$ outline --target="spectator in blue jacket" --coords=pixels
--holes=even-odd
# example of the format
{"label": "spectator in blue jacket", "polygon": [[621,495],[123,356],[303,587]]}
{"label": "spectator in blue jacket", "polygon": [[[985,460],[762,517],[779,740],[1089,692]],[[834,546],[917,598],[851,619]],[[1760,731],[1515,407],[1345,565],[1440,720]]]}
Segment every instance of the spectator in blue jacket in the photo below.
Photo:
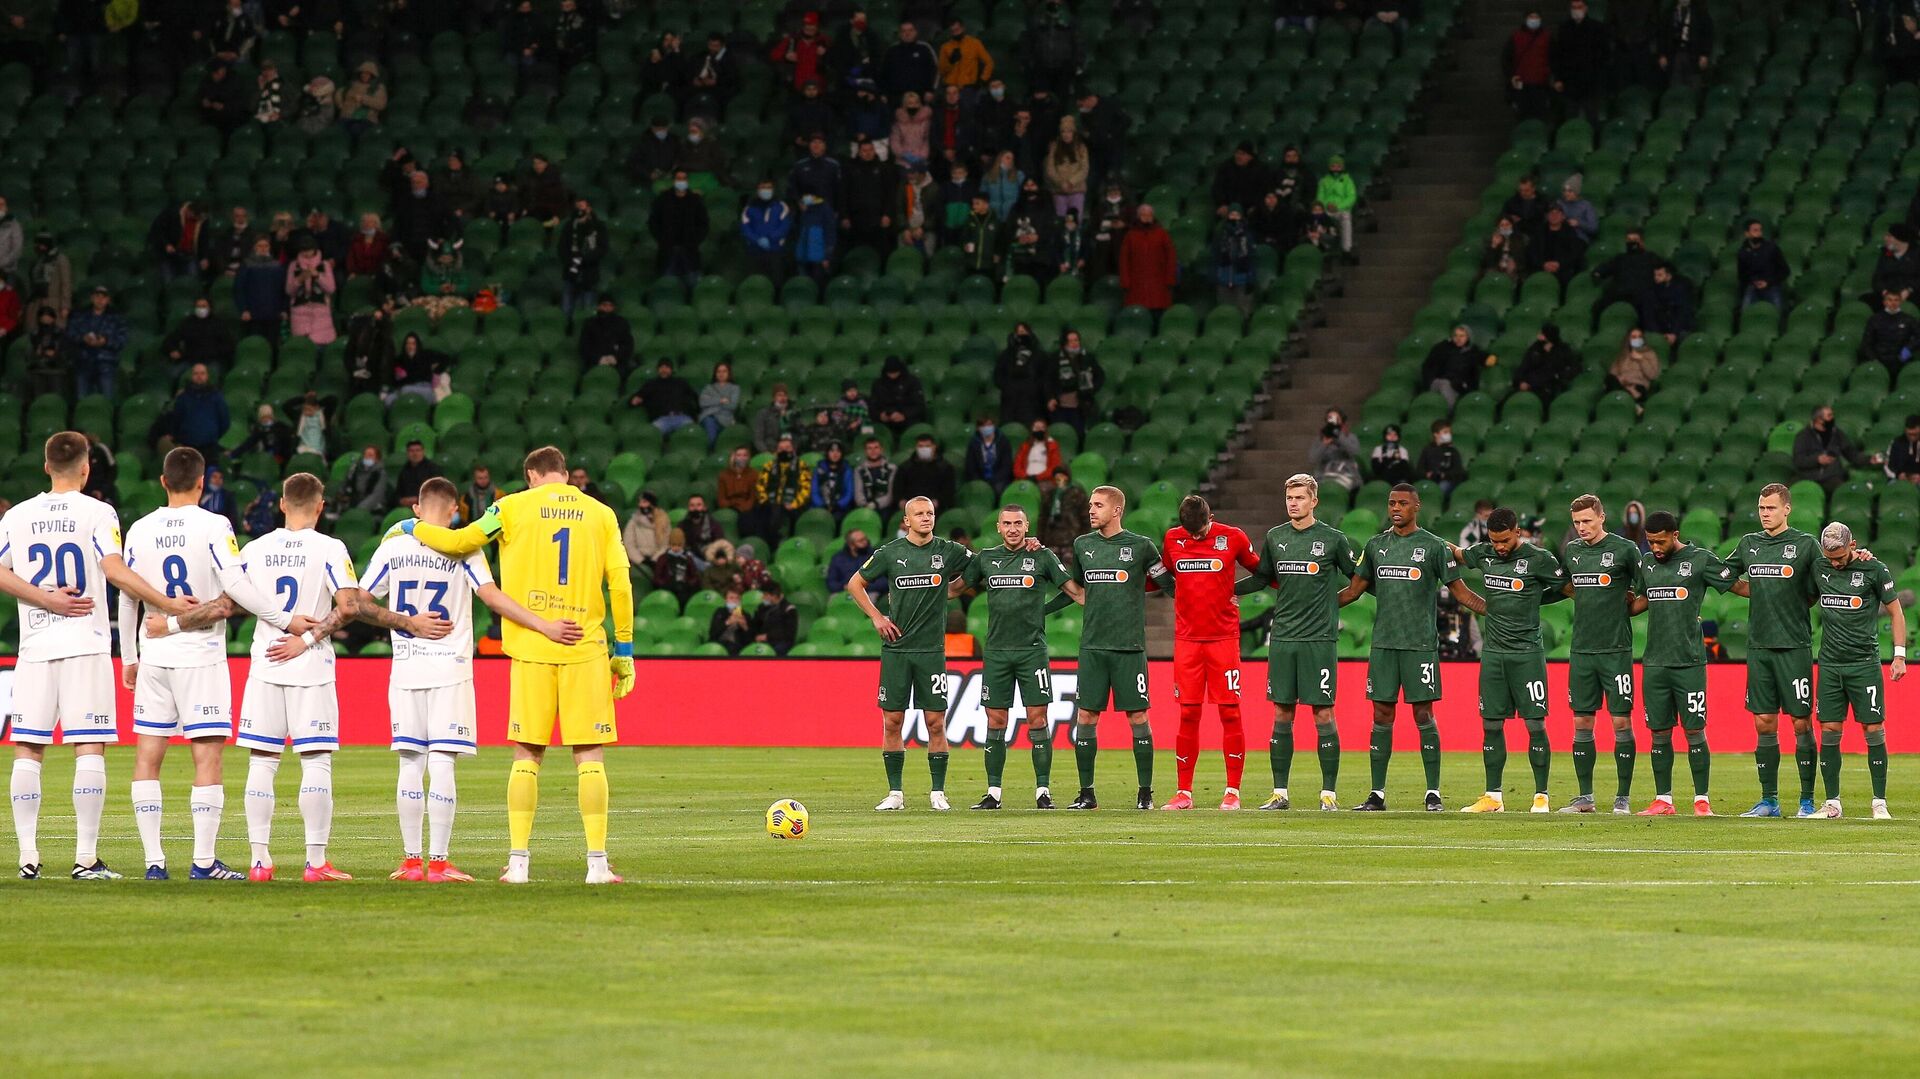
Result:
{"label": "spectator in blue jacket", "polygon": [[811,193],[801,197],[802,208],[798,225],[794,253],[799,270],[823,285],[831,271],[837,248],[838,236],[838,218],[832,206]]}
{"label": "spectator in blue jacket", "polygon": [[[873,554],[873,546],[864,530],[854,529],[848,533],[846,542],[841,549],[833,554],[826,569],[825,580],[829,595],[838,594]],[[870,586],[870,594],[883,593],[887,587],[887,581],[883,576]]]}
{"label": "spectator in blue jacket", "polygon": [[795,214],[787,203],[776,198],[772,179],[762,179],[758,185],[753,199],[743,209],[740,218],[740,232],[753,272],[769,277],[777,290],[784,282],[786,275],[787,241],[793,230]]}
{"label": "spectator in blue jacket", "polygon": [[815,467],[812,480],[811,499],[812,506],[825,509],[832,513],[837,523],[855,506],[855,483],[851,464],[846,460],[843,444],[837,440],[830,443],[824,456]]}
{"label": "spectator in blue jacket", "polygon": [[195,363],[189,371],[188,379],[174,399],[165,422],[167,430],[177,445],[194,447],[210,460],[220,455],[220,440],[229,428],[231,419],[226,400],[220,391],[212,385],[208,367],[203,363]]}
{"label": "spectator in blue jacket", "polygon": [[261,235],[254,240],[252,250],[242,261],[234,277],[233,298],[245,334],[263,336],[277,342],[281,322],[286,310],[286,269],[273,251],[272,235]]}
{"label": "spectator in blue jacket", "polygon": [[92,291],[90,310],[71,316],[64,333],[73,350],[75,366],[75,392],[80,398],[94,393],[113,399],[120,355],[128,341],[129,331],[125,317],[110,309],[111,293],[105,285],[96,285]]}

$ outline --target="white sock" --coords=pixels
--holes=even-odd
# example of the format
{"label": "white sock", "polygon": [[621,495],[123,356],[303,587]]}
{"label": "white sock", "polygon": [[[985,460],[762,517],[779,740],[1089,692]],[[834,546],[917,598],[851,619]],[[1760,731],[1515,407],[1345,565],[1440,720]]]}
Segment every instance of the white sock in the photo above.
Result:
{"label": "white sock", "polygon": [[1000,800],[1002,793],[1002,788],[997,786],[992,786],[987,789],[987,794],[996,800]]}
{"label": "white sock", "polygon": [[1490,790],[1485,792],[1486,796],[1497,803],[1503,802],[1503,792]]}
{"label": "white sock", "polygon": [[1222,794],[1230,794],[1236,796],[1240,793],[1238,787],[1227,787]]}
{"label": "white sock", "polygon": [[253,864],[269,867],[274,865],[269,849],[272,823],[275,809],[275,780],[282,761],[279,755],[255,755],[251,756],[245,790],[247,824]]}
{"label": "white sock", "polygon": [[456,754],[442,751],[434,751],[427,755],[431,786],[428,796],[428,810],[430,829],[429,853],[434,860],[447,860],[450,847],[450,839],[457,801],[457,789],[455,776]]}
{"label": "white sock", "polygon": [[28,758],[15,758],[11,775],[10,794],[14,823],[18,839],[21,865],[38,865],[40,861],[37,845],[37,827],[41,798],[41,783],[42,763]]}
{"label": "white sock", "polygon": [[134,780],[131,785],[131,796],[137,829],[143,845],[146,865],[164,867],[165,862],[161,839],[162,789],[159,780]]}
{"label": "white sock", "polygon": [[190,790],[190,808],[194,838],[193,863],[203,869],[210,867],[216,859],[216,846],[224,809],[224,787],[219,784],[205,786],[193,786]]}
{"label": "white sock", "polygon": [[1656,801],[1663,802],[1669,804],[1673,804],[1673,798],[1671,794],[1666,794],[1662,795],[1656,795]]}
{"label": "white sock", "polygon": [[333,811],[332,778],[332,754],[328,750],[302,755],[299,805],[305,828],[308,864],[317,867],[327,864],[327,851]]}
{"label": "white sock", "polygon": [[76,819],[75,863],[82,866],[90,866],[98,861],[97,848],[106,797],[107,769],[104,754],[89,754],[76,757],[72,796]]}
{"label": "white sock", "polygon": [[402,751],[398,754],[399,762],[396,798],[403,852],[408,858],[418,858],[421,852],[425,791],[426,754],[418,751]]}

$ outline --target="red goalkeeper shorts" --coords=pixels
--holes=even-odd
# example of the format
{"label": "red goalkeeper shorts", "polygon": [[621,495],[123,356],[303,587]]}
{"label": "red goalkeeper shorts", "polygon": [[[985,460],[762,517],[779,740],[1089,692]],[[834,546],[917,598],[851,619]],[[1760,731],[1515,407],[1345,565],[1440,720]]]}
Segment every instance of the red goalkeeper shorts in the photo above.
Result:
{"label": "red goalkeeper shorts", "polygon": [[1175,640],[1175,698],[1184,703],[1239,701],[1241,680],[1239,642],[1236,638],[1207,641]]}

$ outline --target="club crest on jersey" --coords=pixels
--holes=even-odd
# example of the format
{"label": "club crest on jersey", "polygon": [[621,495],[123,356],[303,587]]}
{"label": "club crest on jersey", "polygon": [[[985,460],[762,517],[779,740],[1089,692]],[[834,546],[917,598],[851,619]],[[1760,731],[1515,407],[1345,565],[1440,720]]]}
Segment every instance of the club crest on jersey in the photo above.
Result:
{"label": "club crest on jersey", "polygon": [[940,570],[944,568],[944,556],[936,554],[931,557],[930,565],[933,570]]}
{"label": "club crest on jersey", "polygon": [[1851,585],[1854,587],[1860,587],[1864,585],[1864,573],[1860,572],[1855,572],[1851,574]]}
{"label": "club crest on jersey", "polygon": [[1690,576],[1692,572],[1692,563],[1683,561],[1679,566],[1679,574],[1682,576]]}
{"label": "club crest on jersey", "polygon": [[1223,551],[1227,549],[1228,545],[1228,538],[1224,535],[1219,535],[1214,538],[1214,549]]}
{"label": "club crest on jersey", "polygon": [[1788,560],[1793,560],[1796,556],[1796,544],[1786,544],[1783,548],[1783,557]]}
{"label": "club crest on jersey", "polygon": [[1412,560],[1415,562],[1425,562],[1426,550],[1423,548],[1415,548],[1412,553]]}
{"label": "club crest on jersey", "polygon": [[1118,557],[1121,562],[1131,562],[1133,559],[1133,553],[1130,546],[1123,546],[1120,550]]}
{"label": "club crest on jersey", "polygon": [[1036,569],[1036,564],[1034,559],[1030,558],[1023,558],[1021,567],[1023,572],[1028,573],[1033,573]]}
{"label": "club crest on jersey", "polygon": [[1603,552],[1601,560],[1602,567],[1612,567],[1615,562],[1615,555],[1611,552]]}
{"label": "club crest on jersey", "polygon": [[1326,551],[1325,543],[1321,541],[1314,541],[1311,545],[1311,554],[1315,557],[1321,557],[1325,555]]}
{"label": "club crest on jersey", "polygon": [[1523,558],[1516,561],[1515,566],[1515,573],[1523,576],[1527,574],[1529,565],[1529,559]]}

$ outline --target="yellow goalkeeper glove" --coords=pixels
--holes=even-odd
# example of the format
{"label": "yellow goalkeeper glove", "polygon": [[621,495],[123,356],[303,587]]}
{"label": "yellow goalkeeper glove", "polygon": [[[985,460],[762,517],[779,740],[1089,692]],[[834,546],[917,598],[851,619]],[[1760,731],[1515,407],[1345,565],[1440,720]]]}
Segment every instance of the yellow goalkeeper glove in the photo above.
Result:
{"label": "yellow goalkeeper glove", "polygon": [[[628,696],[635,687],[636,677],[633,658],[630,654],[624,655],[617,654],[610,657],[610,667],[615,680],[613,695],[616,700]],[[632,645],[616,646],[630,649]]]}

